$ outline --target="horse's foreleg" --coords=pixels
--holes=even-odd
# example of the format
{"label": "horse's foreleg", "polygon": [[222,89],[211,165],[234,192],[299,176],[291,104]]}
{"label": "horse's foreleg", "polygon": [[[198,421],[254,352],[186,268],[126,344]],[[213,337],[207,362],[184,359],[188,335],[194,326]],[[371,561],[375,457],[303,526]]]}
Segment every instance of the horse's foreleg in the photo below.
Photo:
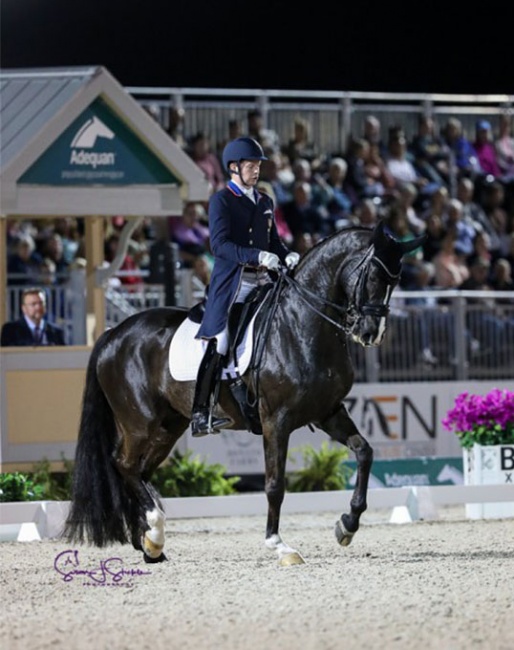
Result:
{"label": "horse's foreleg", "polygon": [[350,544],[359,527],[360,517],[367,507],[367,496],[368,484],[373,458],[373,451],[371,447],[358,431],[346,408],[342,405],[340,410],[328,420],[319,425],[331,438],[347,446],[355,455],[357,463],[357,478],[350,504],[350,514],[343,514],[336,524],[335,534],[340,545],[345,546]]}
{"label": "horse's foreleg", "polygon": [[371,447],[363,437],[358,433],[351,436],[348,440],[347,445],[355,453],[357,464],[357,476],[354,490],[350,504],[351,510],[349,514],[343,514],[336,524],[335,534],[338,541],[342,546],[346,546],[350,544],[355,533],[358,529],[361,515],[367,508],[367,497],[368,483],[373,457],[373,451]]}
{"label": "horse's foreleg", "polygon": [[285,476],[288,442],[288,437],[283,438],[278,441],[275,435],[270,436],[264,435],[265,471],[265,491],[268,502],[268,511],[265,544],[268,549],[276,551],[281,566],[288,566],[296,564],[303,564],[304,560],[299,552],[284,543],[279,533],[280,514],[285,492]]}

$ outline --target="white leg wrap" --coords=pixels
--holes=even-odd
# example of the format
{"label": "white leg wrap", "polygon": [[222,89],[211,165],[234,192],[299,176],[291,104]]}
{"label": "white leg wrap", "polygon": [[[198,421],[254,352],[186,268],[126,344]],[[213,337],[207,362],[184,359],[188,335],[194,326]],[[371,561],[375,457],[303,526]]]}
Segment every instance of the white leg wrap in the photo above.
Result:
{"label": "white leg wrap", "polygon": [[146,519],[150,529],[145,534],[154,544],[162,546],[164,545],[165,537],[164,531],[165,521],[164,513],[160,509],[156,508],[155,509],[146,513]]}

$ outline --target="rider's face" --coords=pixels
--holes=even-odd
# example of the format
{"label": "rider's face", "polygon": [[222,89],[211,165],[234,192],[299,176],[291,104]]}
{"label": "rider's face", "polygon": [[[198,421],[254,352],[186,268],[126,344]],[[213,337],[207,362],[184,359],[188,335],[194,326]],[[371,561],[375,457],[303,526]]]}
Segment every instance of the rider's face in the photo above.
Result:
{"label": "rider's face", "polygon": [[240,165],[241,173],[241,179],[245,185],[250,186],[255,186],[259,179],[260,170],[261,164],[261,160],[243,160]]}

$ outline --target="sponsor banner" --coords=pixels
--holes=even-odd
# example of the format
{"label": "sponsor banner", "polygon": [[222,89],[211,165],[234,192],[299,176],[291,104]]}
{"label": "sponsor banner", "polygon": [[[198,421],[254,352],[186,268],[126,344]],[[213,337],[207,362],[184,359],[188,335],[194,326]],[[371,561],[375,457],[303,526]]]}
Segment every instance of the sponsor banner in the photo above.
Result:
{"label": "sponsor banner", "polygon": [[57,186],[76,185],[181,184],[170,171],[144,143],[121,120],[102,99],[96,99],[61,135],[21,177],[18,183]]}
{"label": "sponsor banner", "polygon": [[[355,384],[344,403],[360,431],[373,447],[375,461],[393,459],[427,458],[434,457],[441,458],[456,457],[462,464],[462,451],[457,436],[445,430],[441,422],[459,394],[465,391],[477,394],[485,394],[495,387],[514,389],[514,381],[492,382],[456,382]],[[228,469],[226,473],[239,475],[264,473],[264,464],[262,438],[246,431],[225,431],[217,435],[211,435],[196,439],[187,432],[185,443],[188,449],[201,455],[209,462],[221,464]],[[303,445],[310,445],[317,449],[328,437],[323,432],[305,427],[292,433],[289,446],[290,452],[288,471],[302,466],[302,457],[299,448]]]}
{"label": "sponsor banner", "polygon": [[[370,488],[446,485],[458,485],[463,484],[463,463],[462,458],[450,457],[437,458],[431,457],[427,458],[386,460],[377,460],[373,462],[369,485]],[[357,464],[353,461],[344,462],[353,472],[349,481],[349,486],[355,486]]]}

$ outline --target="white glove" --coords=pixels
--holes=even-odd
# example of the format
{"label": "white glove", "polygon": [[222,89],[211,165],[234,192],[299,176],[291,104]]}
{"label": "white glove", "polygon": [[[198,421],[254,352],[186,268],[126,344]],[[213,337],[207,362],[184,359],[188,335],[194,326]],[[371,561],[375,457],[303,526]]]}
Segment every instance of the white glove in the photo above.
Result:
{"label": "white glove", "polygon": [[270,252],[264,251],[259,252],[259,265],[271,270],[277,271],[280,267],[280,261],[279,257],[275,254]]}
{"label": "white glove", "polygon": [[290,252],[285,258],[285,263],[288,269],[294,269],[297,265],[300,259],[300,254],[296,252]]}

